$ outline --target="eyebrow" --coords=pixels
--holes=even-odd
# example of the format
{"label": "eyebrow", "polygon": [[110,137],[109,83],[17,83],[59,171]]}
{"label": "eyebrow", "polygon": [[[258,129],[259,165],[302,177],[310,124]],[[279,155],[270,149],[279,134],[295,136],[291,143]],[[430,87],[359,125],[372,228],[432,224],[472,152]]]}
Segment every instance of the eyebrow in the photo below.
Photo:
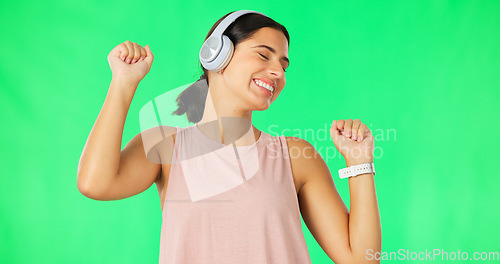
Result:
{"label": "eyebrow", "polygon": [[[268,49],[270,52],[275,53],[276,53],[276,50],[273,48],[269,46],[265,45],[258,45],[251,48],[257,48],[262,47]],[[289,59],[287,57],[283,56],[281,59],[285,60],[288,64],[289,66],[290,62]]]}

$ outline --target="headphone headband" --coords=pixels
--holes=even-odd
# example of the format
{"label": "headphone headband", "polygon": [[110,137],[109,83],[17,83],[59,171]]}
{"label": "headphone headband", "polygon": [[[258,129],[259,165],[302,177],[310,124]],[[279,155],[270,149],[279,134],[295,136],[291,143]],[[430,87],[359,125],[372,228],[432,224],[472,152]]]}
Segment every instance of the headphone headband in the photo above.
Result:
{"label": "headphone headband", "polygon": [[234,12],[229,15],[222,21],[219,24],[216,28],[211,35],[212,36],[218,36],[222,35],[225,30],[239,17],[246,14],[251,13],[262,14],[260,15],[266,16],[265,14],[258,12],[250,10],[240,10]]}

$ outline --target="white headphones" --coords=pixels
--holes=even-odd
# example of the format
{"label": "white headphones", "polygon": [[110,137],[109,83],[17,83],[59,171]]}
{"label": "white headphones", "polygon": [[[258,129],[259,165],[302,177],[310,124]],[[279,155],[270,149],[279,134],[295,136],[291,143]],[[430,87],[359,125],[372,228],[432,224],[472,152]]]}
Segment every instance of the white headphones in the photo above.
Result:
{"label": "white headphones", "polygon": [[231,40],[225,35],[223,35],[224,31],[239,17],[245,14],[249,13],[253,13],[260,14],[267,17],[265,14],[258,12],[250,10],[239,10],[241,11],[236,11],[227,16],[215,29],[211,35],[205,41],[202,46],[199,54],[199,58],[202,65],[205,69],[218,72],[225,68],[231,59],[234,50],[234,46]]}

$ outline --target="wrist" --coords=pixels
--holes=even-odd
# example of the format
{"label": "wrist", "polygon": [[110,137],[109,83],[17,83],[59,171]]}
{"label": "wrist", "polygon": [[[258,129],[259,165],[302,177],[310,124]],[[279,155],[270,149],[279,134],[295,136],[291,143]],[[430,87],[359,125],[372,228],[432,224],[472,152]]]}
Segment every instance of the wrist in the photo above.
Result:
{"label": "wrist", "polygon": [[112,82],[117,83],[121,84],[119,85],[134,86],[138,86],[140,80],[137,80],[126,75],[113,75],[112,78]]}
{"label": "wrist", "polygon": [[369,160],[346,160],[346,167],[348,167],[362,164],[367,163],[373,163],[373,160],[371,159],[367,159]]}
{"label": "wrist", "polygon": [[128,102],[132,100],[134,96],[136,90],[138,86],[136,83],[126,79],[117,79],[113,78],[111,81],[110,88],[109,88],[107,96],[113,97],[117,97]]}

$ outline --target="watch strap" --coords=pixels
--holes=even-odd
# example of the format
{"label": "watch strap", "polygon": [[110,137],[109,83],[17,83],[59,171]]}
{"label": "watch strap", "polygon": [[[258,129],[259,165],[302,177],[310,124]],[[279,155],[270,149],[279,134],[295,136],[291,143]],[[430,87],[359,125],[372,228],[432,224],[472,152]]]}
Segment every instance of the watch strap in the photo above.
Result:
{"label": "watch strap", "polygon": [[375,171],[374,164],[372,163],[365,163],[363,164],[355,165],[344,168],[339,170],[339,176],[341,179],[356,176],[362,174],[369,173],[373,173],[373,175],[375,175]]}

